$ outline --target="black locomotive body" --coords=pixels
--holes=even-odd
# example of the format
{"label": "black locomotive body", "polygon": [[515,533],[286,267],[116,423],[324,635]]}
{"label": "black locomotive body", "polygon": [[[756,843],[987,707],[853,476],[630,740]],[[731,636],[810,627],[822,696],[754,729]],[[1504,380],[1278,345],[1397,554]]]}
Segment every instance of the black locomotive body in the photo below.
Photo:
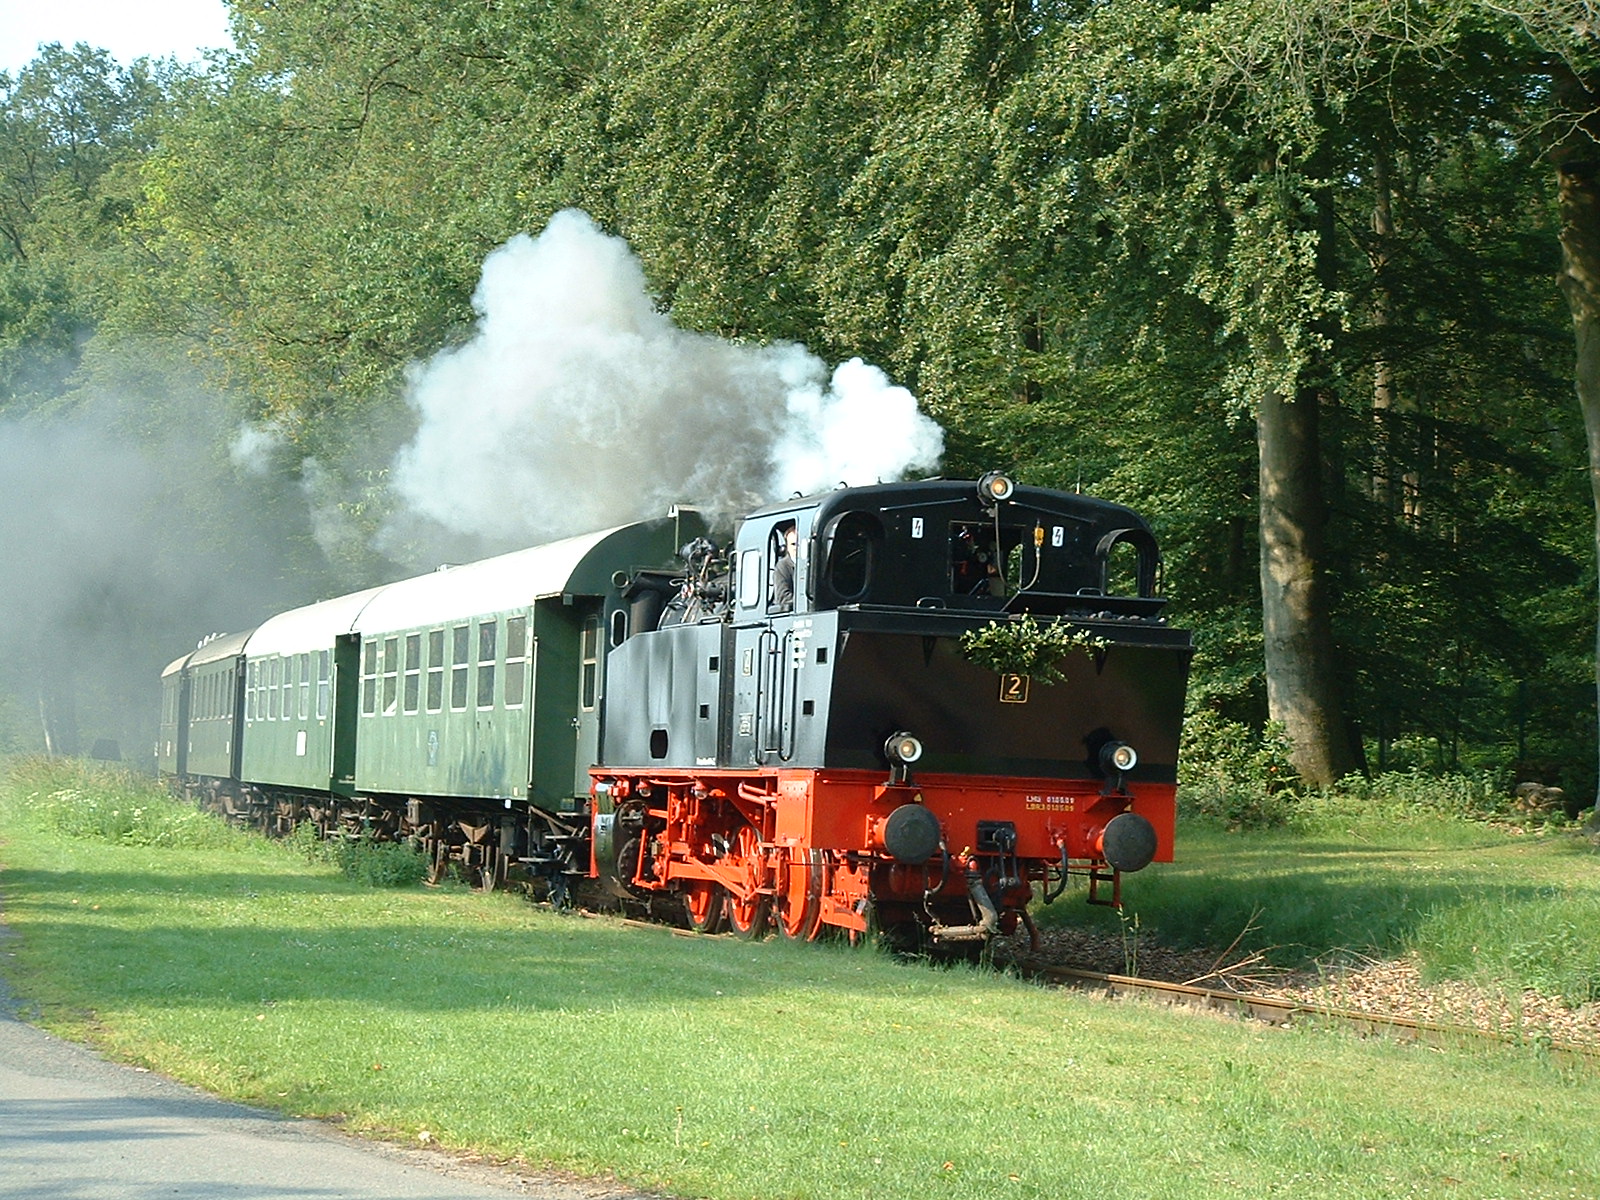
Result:
{"label": "black locomotive body", "polygon": [[[1177,753],[1191,640],[1159,618],[1157,542],[1131,510],[1076,495],[1017,487],[1002,476],[978,482],[930,481],[841,490],[762,510],[744,519],[727,554],[726,581],[699,620],[636,632],[611,653],[601,763],[594,771],[596,869],[624,893],[682,890],[707,927],[724,918],[743,933],[770,917],[790,936],[809,937],[828,925],[863,933],[870,925],[952,941],[1009,931],[1039,887],[1057,891],[1071,869],[1114,887],[1121,872],[1171,858]],[[1060,683],[974,661],[965,639],[997,623],[1069,628],[1078,644],[1049,666]]]}

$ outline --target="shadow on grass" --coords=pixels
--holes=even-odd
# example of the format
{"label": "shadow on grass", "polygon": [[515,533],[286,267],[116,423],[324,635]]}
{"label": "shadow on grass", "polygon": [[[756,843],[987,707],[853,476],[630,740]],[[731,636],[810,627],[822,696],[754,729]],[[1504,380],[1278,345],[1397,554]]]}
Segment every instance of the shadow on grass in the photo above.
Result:
{"label": "shadow on grass", "polygon": [[805,987],[826,975],[829,989],[850,988],[845,970],[873,959],[837,946],[750,945],[727,939],[686,938],[507,903],[465,892],[377,891],[308,876],[217,872],[154,880],[140,872],[6,869],[0,885],[14,928],[29,944],[26,959],[51,994],[92,996],[94,1005],[222,1003],[245,1007],[304,1001],[447,1013],[509,1007],[538,1010],[653,1009],[706,998]]}

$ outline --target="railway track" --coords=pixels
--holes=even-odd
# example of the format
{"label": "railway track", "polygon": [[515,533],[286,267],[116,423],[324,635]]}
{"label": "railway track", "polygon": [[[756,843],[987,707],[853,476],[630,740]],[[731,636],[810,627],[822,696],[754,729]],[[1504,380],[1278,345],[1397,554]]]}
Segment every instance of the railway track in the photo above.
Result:
{"label": "railway track", "polygon": [[[1299,1021],[1343,1028],[1364,1036],[1384,1036],[1396,1040],[1430,1045],[1455,1046],[1474,1041],[1507,1044],[1527,1043],[1528,1039],[1473,1027],[1432,1023],[1401,1016],[1354,1011],[1267,995],[1206,988],[1171,982],[1061,967],[1037,967],[1024,971],[1028,976],[1054,985],[1088,991],[1099,991],[1113,997],[1136,997],[1221,1012],[1283,1027]],[[1600,1051],[1581,1046],[1547,1043],[1542,1047],[1556,1062],[1591,1069],[1600,1068]]]}
{"label": "railway track", "polygon": [[[1346,1029],[1361,1036],[1382,1036],[1398,1041],[1455,1048],[1472,1042],[1508,1045],[1537,1045],[1557,1064],[1592,1071],[1600,1070],[1600,1050],[1463,1025],[1428,1022],[1402,1016],[1356,1011],[1274,996],[1056,966],[1010,964],[1021,976],[1054,986],[1104,994],[1111,998],[1131,997],[1208,1010],[1280,1027],[1299,1022]],[[622,924],[692,938],[705,935],[656,923],[625,918]]]}

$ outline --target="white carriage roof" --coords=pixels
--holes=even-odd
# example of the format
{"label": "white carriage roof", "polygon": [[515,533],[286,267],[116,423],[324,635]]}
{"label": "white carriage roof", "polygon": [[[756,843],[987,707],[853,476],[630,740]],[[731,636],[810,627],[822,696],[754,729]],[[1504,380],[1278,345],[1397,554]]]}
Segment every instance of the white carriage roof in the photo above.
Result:
{"label": "white carriage roof", "polygon": [[380,586],[308,605],[270,618],[260,625],[248,641],[247,652],[251,657],[294,654],[331,649],[338,635],[350,633],[363,608],[386,588]]}
{"label": "white carriage roof", "polygon": [[359,615],[354,628],[366,634],[412,629],[532,606],[534,600],[571,592],[573,577],[591,553],[613,536],[641,529],[640,525],[627,525],[581,535],[401,581],[384,587]]}
{"label": "white carriage roof", "polygon": [[216,636],[200,645],[186,660],[186,665],[191,668],[233,657],[242,652],[253,631],[247,630],[239,633]]}

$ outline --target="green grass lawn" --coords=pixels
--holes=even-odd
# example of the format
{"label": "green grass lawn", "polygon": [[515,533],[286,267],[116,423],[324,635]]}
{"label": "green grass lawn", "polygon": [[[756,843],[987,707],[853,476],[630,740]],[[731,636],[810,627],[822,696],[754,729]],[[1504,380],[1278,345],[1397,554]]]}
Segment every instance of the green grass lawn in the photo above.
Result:
{"label": "green grass lawn", "polygon": [[1527,986],[1575,1004],[1600,999],[1600,854],[1594,841],[1570,827],[1518,829],[1381,806],[1365,811],[1308,801],[1306,813],[1292,828],[1233,832],[1199,821],[1180,824],[1178,863],[1155,866],[1124,881],[1124,913],[1084,907],[1068,895],[1043,912],[1042,921],[1117,930],[1134,918],[1172,945],[1226,947],[1242,934],[1240,950],[1264,950],[1271,961],[1290,968],[1352,955],[1384,958],[1415,952],[1428,979],[1452,978],[1515,992]]}
{"label": "green grass lawn", "polygon": [[[12,930],[6,976],[43,1024],[227,1096],[411,1141],[425,1129],[439,1144],[620,1178],[640,1187],[705,1197],[1250,1197],[1316,1194],[1359,1197],[1591,1197],[1600,1191],[1600,1144],[1593,1135],[1600,1080],[1524,1046],[1415,1047],[1055,993],[986,972],[901,964],[871,951],[689,937],[540,911],[514,897],[445,889],[373,889],[282,847],[224,835],[197,846],[140,845],[75,834],[14,806],[0,809],[0,901]],[[1176,904],[1191,864],[1163,878]]]}

